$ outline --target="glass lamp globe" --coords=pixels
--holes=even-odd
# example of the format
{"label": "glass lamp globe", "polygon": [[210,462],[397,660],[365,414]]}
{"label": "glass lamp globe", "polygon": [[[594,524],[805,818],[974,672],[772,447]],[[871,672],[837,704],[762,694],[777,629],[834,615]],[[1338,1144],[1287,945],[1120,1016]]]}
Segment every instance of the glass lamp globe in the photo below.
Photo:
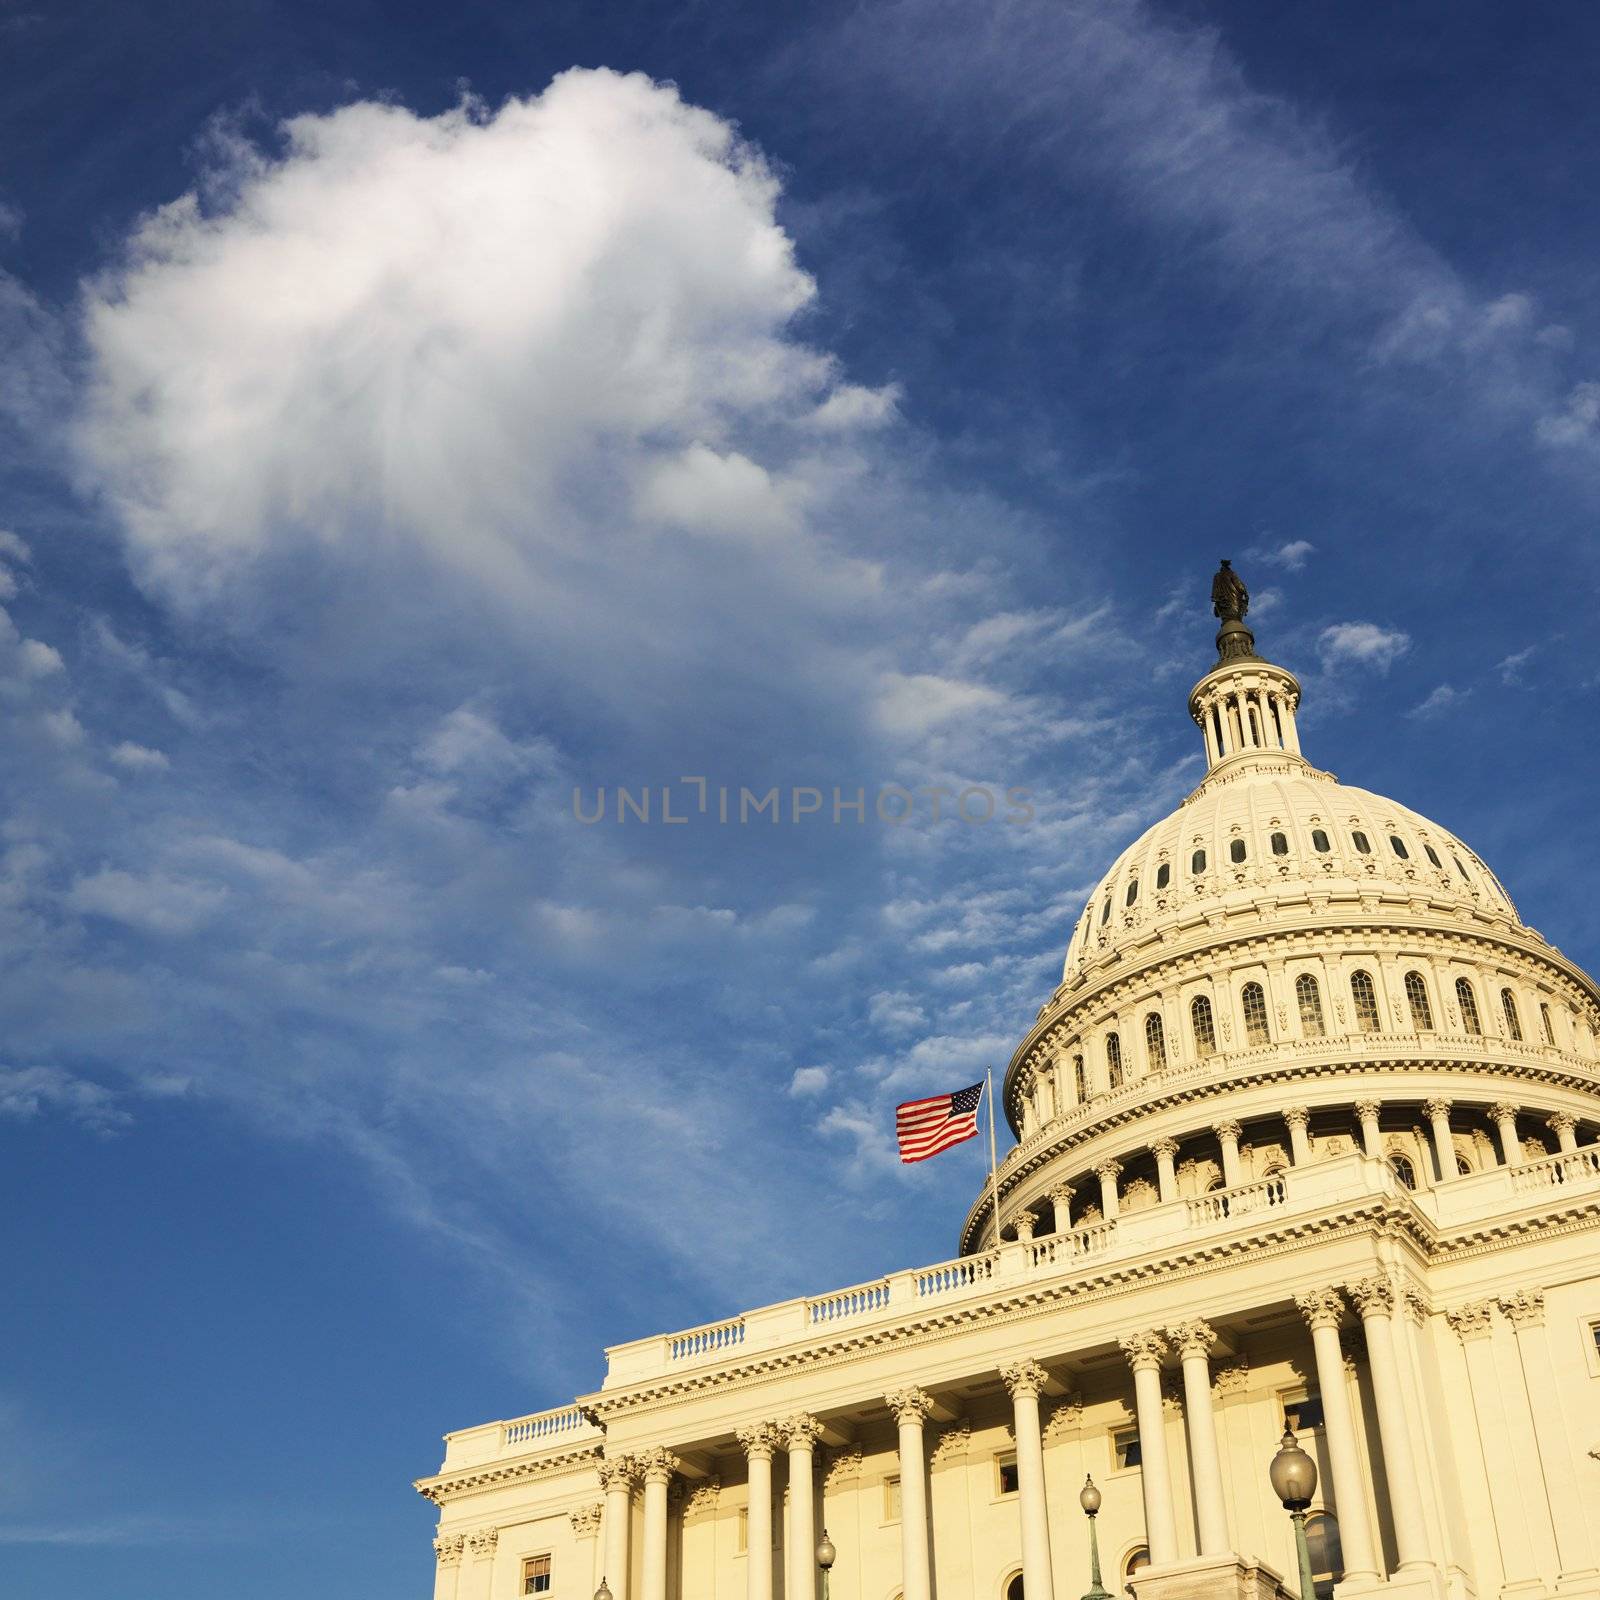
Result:
{"label": "glass lamp globe", "polygon": [[604,1577],[602,1577],[600,1584],[595,1592],[593,1600],[613,1600],[613,1595],[606,1583]]}
{"label": "glass lamp globe", "polygon": [[836,1559],[836,1549],[824,1528],[821,1540],[816,1549],[816,1559],[819,1567],[825,1571],[830,1570]]}
{"label": "glass lamp globe", "polygon": [[1298,1444],[1293,1431],[1286,1427],[1280,1446],[1269,1466],[1269,1477],[1273,1489],[1287,1510],[1303,1510],[1308,1506],[1316,1490],[1317,1470],[1314,1461]]}
{"label": "glass lamp globe", "polygon": [[1087,1516],[1094,1517],[1102,1506],[1102,1494],[1092,1481],[1092,1476],[1088,1476],[1079,1497],[1080,1505]]}

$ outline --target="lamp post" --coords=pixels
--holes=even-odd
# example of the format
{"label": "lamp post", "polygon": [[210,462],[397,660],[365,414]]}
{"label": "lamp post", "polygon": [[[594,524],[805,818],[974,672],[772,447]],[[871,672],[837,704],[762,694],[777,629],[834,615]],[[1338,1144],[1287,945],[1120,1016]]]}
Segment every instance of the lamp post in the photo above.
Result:
{"label": "lamp post", "polygon": [[1317,1468],[1311,1457],[1299,1447],[1293,1432],[1287,1425],[1279,1447],[1269,1466],[1269,1478],[1273,1489],[1290,1515],[1293,1525],[1299,1569],[1302,1600],[1314,1600],[1314,1583],[1305,1528],[1306,1512],[1317,1486]]}
{"label": "lamp post", "polygon": [[821,1600],[829,1600],[829,1575],[836,1558],[837,1553],[824,1526],[821,1539],[816,1548],[816,1560],[822,1574],[822,1587]]}
{"label": "lamp post", "polygon": [[1111,1600],[1108,1592],[1103,1587],[1098,1550],[1095,1518],[1102,1504],[1102,1495],[1088,1475],[1079,1496],[1080,1504],[1088,1520],[1091,1563],[1091,1585],[1082,1600]]}

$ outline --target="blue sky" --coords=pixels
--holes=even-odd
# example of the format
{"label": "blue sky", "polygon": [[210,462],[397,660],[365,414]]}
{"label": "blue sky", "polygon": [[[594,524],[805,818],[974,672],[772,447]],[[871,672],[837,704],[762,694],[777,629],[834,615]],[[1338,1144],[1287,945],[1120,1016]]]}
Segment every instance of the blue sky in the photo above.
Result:
{"label": "blue sky", "polygon": [[[0,1567],[30,1595],[210,1596],[221,1562],[236,1595],[425,1593],[430,1519],[407,1482],[437,1465],[443,1430],[555,1404],[601,1380],[600,1345],[948,1255],[982,1172],[976,1145],[904,1172],[890,1149],[892,1104],[999,1068],[1054,982],[1075,913],[1108,859],[1197,780],[1201,750],[1183,696],[1210,659],[1209,573],[1227,553],[1252,585],[1261,648],[1303,675],[1308,754],[1456,829],[1494,864],[1531,923],[1592,969],[1600,943],[1584,848],[1596,771],[1600,358],[1593,10],[1499,5],[1013,4],[259,4],[0,6],[0,780],[0,1169],[9,1229],[0,1442],[11,1468]],[[1032,790],[1029,825],[819,820],[718,824],[715,790],[891,786]],[[575,821],[572,793],[671,785],[686,825]]]}

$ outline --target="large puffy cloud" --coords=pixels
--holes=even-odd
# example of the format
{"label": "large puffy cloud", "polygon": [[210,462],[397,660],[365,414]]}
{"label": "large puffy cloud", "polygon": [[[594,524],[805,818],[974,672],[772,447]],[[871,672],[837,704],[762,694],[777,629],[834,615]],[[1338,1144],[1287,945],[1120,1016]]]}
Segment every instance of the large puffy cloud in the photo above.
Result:
{"label": "large puffy cloud", "polygon": [[892,402],[837,383],[832,363],[790,332],[815,290],[773,214],[778,184],[728,124],[643,77],[574,69],[539,95],[490,112],[470,101],[434,119],[371,101],[287,122],[274,155],[231,137],[204,185],[144,220],[121,261],[90,290],[85,321],[95,384],[79,436],[82,459],[123,520],[142,575],[165,595],[189,607],[264,586],[261,565],[321,544],[354,570],[407,563],[470,573],[497,593],[554,612],[585,593],[594,561],[617,566],[625,547],[660,531],[765,540],[792,532],[808,475],[826,476],[816,456],[883,422]]}

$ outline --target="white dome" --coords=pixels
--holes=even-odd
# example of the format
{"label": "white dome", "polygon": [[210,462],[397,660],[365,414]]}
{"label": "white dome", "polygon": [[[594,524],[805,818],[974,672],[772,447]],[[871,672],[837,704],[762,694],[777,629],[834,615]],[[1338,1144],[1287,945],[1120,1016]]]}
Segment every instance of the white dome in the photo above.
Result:
{"label": "white dome", "polygon": [[1337,899],[1381,886],[1412,885],[1418,894],[1517,922],[1515,905],[1480,857],[1451,832],[1392,799],[1342,783],[1284,750],[1232,757],[1217,766],[1178,810],[1155,824],[1123,851],[1097,886],[1073,932],[1062,976],[1066,982],[1168,930],[1227,913],[1231,904],[1258,906],[1263,890],[1280,885],[1299,899],[1320,889]]}

